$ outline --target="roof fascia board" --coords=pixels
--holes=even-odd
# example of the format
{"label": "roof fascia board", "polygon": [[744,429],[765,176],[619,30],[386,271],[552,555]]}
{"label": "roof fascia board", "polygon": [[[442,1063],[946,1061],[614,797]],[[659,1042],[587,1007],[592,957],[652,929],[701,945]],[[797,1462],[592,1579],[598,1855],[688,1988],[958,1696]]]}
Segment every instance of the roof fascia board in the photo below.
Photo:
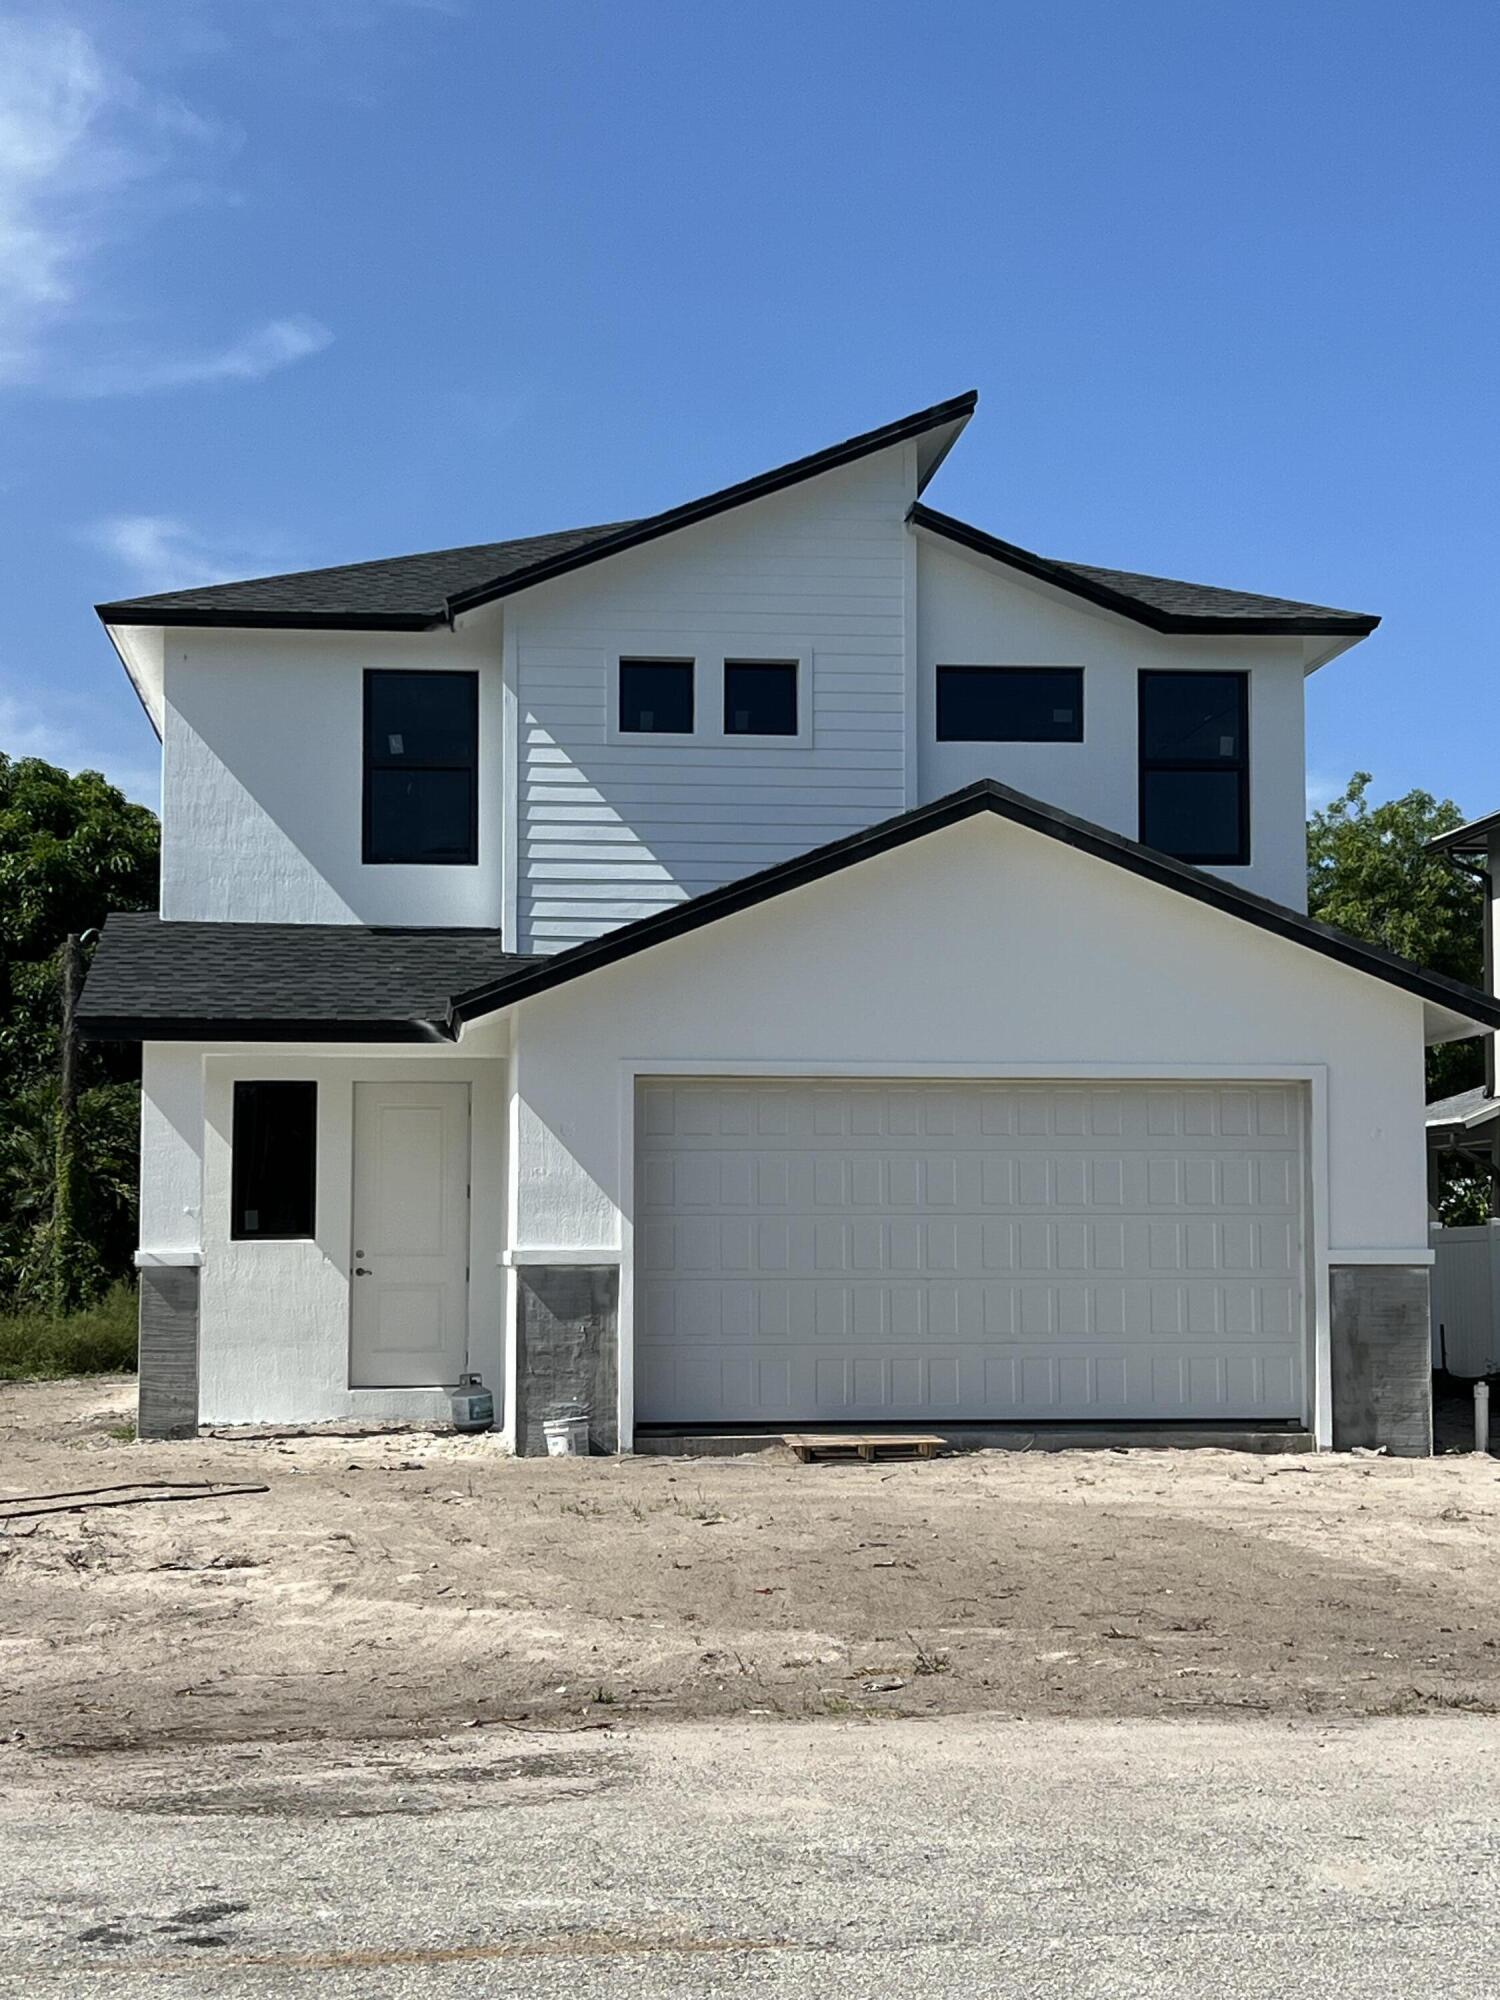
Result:
{"label": "roof fascia board", "polygon": [[453,619],[497,598],[512,595],[789,488],[949,425],[953,433],[923,474],[923,482],[932,475],[978,403],[978,391],[970,392],[636,523],[618,533],[535,564],[451,597],[446,608]]}
{"label": "roof fascia board", "polygon": [[190,608],[173,611],[170,607],[103,603],[94,607],[104,626],[151,625],[176,628],[285,629],[421,632],[447,624],[447,614],[439,608],[430,613],[367,613],[293,612]]}
{"label": "roof fascia board", "polygon": [[989,779],[663,912],[544,960],[527,971],[454,997],[449,1022],[455,1026],[501,1009],[879,855],[982,812],[993,813],[1253,925],[1404,990],[1478,1030],[1500,1028],[1500,1000],[1415,966],[1395,956],[1091,823],[1077,819]]}
{"label": "roof fascia board", "polygon": [[909,522],[985,558],[993,560],[1164,634],[1190,634],[1202,636],[1279,636],[1338,635],[1353,638],[1368,636],[1380,620],[1364,616],[1280,617],[1210,616],[1162,611],[1028,550],[1002,540],[917,501],[909,512]]}
{"label": "roof fascia board", "polygon": [[102,1041],[206,1041],[395,1043],[448,1044],[457,1039],[453,1029],[447,1022],[423,1020],[390,1021],[237,1017],[173,1017],[80,1015],[77,1026],[82,1039]]}

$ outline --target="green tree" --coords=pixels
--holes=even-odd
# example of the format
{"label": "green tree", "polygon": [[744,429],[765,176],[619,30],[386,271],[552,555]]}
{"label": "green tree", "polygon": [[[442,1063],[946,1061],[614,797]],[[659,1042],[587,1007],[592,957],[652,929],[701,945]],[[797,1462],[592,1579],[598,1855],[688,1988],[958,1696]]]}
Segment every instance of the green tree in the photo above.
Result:
{"label": "green tree", "polygon": [[[36,1303],[47,1297],[51,1275],[60,1015],[59,949],[68,934],[99,927],[110,910],[153,908],[157,898],[157,818],[92,771],[73,775],[38,759],[0,756],[0,1303]],[[128,1269],[134,1230],[138,1052],[128,1047],[89,1044],[81,1050],[77,1128],[82,1185],[76,1263],[69,1290],[84,1303]]]}
{"label": "green tree", "polygon": [[[1483,985],[1483,887],[1474,873],[1427,849],[1431,839],[1462,824],[1465,817],[1451,800],[1439,800],[1422,789],[1374,806],[1367,801],[1370,773],[1356,772],[1342,796],[1311,816],[1308,826],[1309,913],[1351,934],[1384,946],[1426,968],[1477,985]],[[1477,1037],[1428,1050],[1428,1098],[1461,1090],[1483,1081],[1483,1043]]]}

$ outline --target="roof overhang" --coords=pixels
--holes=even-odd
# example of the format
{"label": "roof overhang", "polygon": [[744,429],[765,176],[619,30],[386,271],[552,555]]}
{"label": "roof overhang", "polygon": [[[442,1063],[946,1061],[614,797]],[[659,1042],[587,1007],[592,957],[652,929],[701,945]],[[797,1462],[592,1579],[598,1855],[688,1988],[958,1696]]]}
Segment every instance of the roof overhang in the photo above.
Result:
{"label": "roof overhang", "polygon": [[1500,811],[1474,820],[1433,838],[1426,843],[1428,851],[1456,856],[1471,854],[1487,855],[1491,841],[1500,831]]}
{"label": "roof overhang", "polygon": [[1003,566],[1041,584],[1164,634],[1234,637],[1297,636],[1309,642],[1304,651],[1304,671],[1310,672],[1376,629],[1380,621],[1374,614],[1318,613],[1292,615],[1213,615],[1178,612],[1147,604],[1068,564],[1044,557],[918,502],[910,509],[908,520],[916,532],[956,546],[969,554]]}
{"label": "roof overhang", "polygon": [[1424,1032],[1429,1043],[1457,1039],[1500,1027],[1500,999],[1414,965],[1396,955],[1103,828],[990,780],[981,782],[550,957],[536,959],[504,977],[454,997],[451,1019],[458,1027],[544,993],[968,819],[988,813],[1031,830],[1419,998],[1424,1005]]}

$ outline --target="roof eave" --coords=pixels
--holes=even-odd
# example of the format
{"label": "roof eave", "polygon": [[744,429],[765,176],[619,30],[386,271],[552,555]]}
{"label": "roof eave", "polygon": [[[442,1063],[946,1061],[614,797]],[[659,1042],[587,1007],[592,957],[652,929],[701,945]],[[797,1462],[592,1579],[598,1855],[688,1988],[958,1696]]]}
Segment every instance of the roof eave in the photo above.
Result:
{"label": "roof eave", "polygon": [[1212,636],[1320,636],[1362,638],[1374,631],[1381,621],[1375,614],[1335,614],[1303,617],[1219,616],[1168,612],[1116,591],[1061,564],[916,502],[907,515],[912,526],[928,532],[1164,634]]}
{"label": "roof eave", "polygon": [[1500,1028],[1500,999],[1413,965],[1395,955],[1182,862],[985,778],[966,788],[606,934],[544,960],[524,972],[455,996],[448,1016],[451,1027],[503,1009],[627,957],[669,941],[982,812],[991,812],[1101,859],[1408,992],[1424,1002],[1433,1039],[1446,1040]]}
{"label": "roof eave", "polygon": [[81,1038],[92,1041],[215,1041],[397,1043],[450,1043],[457,1038],[453,1026],[446,1020],[293,1019],[227,1016],[190,1016],[160,1017],[81,1014],[77,1024]]}
{"label": "roof eave", "polygon": [[181,628],[328,630],[415,632],[430,630],[447,622],[447,614],[442,607],[419,613],[379,613],[225,610],[124,603],[95,605],[95,611],[107,629],[114,626],[142,625]]}

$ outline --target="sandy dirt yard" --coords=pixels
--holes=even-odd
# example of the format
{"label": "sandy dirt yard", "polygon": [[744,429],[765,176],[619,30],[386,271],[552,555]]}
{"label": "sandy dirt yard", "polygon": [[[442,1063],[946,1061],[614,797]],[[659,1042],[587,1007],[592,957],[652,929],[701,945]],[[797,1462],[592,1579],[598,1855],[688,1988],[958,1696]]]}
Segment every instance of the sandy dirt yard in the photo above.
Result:
{"label": "sandy dirt yard", "polygon": [[[42,1752],[434,1736],[478,1722],[559,1725],[749,1714],[794,1718],[994,1711],[1013,1717],[1372,1716],[1460,1709],[1500,1713],[1500,1462],[1473,1458],[1261,1457],[1224,1452],[986,1453],[927,1463],[799,1466],[782,1450],[734,1459],[510,1461],[487,1440],[420,1434],[217,1439],[169,1445],[130,1442],[131,1381],[0,1386],[0,1605],[0,1740]],[[228,1497],[16,1518],[16,1498],[157,1479],[266,1487]]]}

